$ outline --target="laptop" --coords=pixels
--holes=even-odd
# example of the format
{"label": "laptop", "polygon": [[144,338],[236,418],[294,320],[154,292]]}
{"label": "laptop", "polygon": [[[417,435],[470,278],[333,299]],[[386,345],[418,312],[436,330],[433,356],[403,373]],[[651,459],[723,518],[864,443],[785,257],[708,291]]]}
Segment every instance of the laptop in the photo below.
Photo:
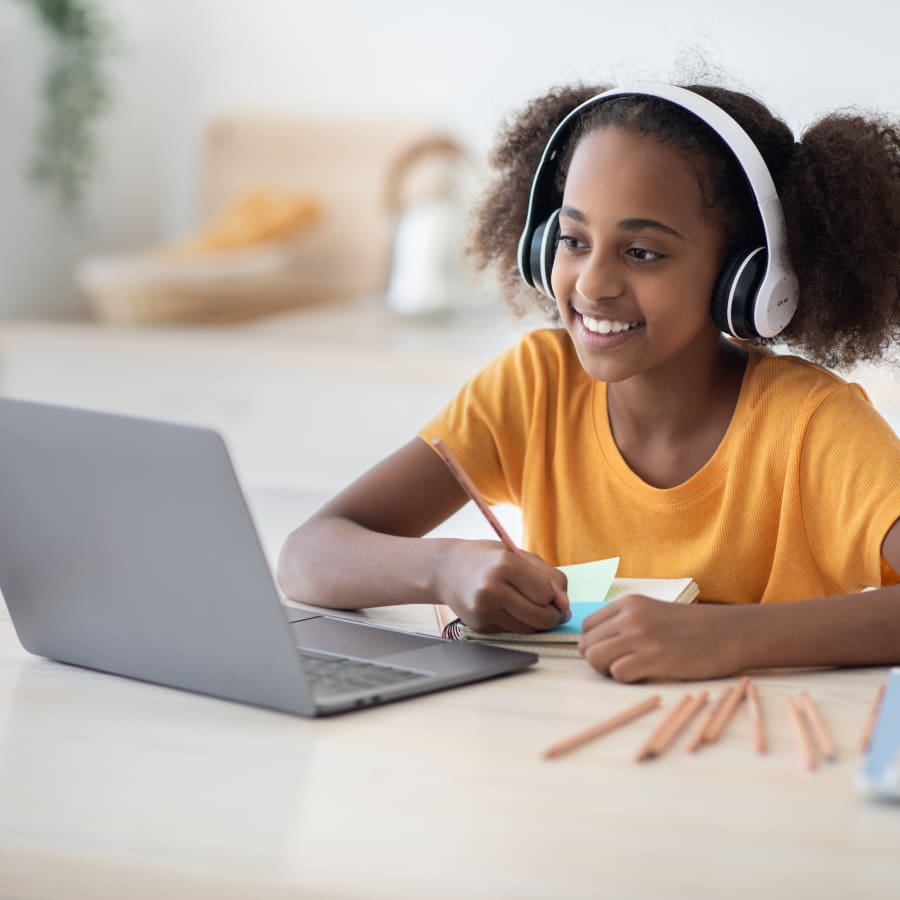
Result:
{"label": "laptop", "polygon": [[127,677],[307,716],[317,716],[358,709],[519,671],[538,661],[533,654],[395,630],[283,605],[224,442],[215,430],[0,397],[0,464],[4,486],[0,514],[0,588],[20,642],[32,654]]}

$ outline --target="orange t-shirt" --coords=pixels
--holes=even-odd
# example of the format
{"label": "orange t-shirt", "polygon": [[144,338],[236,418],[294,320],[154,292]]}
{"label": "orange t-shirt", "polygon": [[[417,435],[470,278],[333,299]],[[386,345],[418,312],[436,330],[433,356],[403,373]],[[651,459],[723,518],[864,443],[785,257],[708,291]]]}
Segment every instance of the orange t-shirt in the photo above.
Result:
{"label": "orange t-shirt", "polygon": [[437,417],[418,433],[426,441],[442,437],[490,503],[512,503],[522,510],[525,547],[556,566],[618,555],[620,577],[693,577],[703,598],[732,603],[773,602],[847,593],[900,580],[881,558],[880,545],[891,526],[900,516],[900,438],[873,408],[862,389],[809,362],[751,347],[735,412],[721,444],[705,465],[687,481],[668,490],[650,486],[630,469],[618,451],[608,421],[605,383],[592,380],[582,369],[567,334],[558,328],[529,332],[475,376]]}

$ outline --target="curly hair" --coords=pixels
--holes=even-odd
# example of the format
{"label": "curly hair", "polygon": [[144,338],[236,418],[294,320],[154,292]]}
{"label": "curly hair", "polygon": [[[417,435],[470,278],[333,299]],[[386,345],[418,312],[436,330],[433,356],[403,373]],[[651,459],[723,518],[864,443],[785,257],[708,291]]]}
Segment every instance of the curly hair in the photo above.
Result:
{"label": "curly hair", "polygon": [[[878,115],[834,112],[810,126],[796,143],[790,128],[757,100],[745,94],[713,85],[684,85],[720,106],[743,127],[760,151],[772,175],[784,209],[788,254],[800,283],[799,310],[777,341],[806,357],[829,367],[848,367],[859,362],[880,359],[900,342],[900,129],[896,123]],[[517,244],[525,220],[532,179],[548,139],[558,123],[579,104],[608,88],[578,84],[554,89],[531,102],[505,124],[489,159],[495,174],[477,209],[467,249],[480,270],[496,266],[506,298],[520,315],[536,305],[549,319],[559,321],[554,303],[521,281],[517,265]],[[722,140],[693,115],[659,98],[624,96],[588,108],[559,157],[560,192],[575,145],[587,132],[610,125],[652,138],[670,146],[694,164],[706,203],[723,227],[729,250],[762,242],[762,224],[743,171]]]}

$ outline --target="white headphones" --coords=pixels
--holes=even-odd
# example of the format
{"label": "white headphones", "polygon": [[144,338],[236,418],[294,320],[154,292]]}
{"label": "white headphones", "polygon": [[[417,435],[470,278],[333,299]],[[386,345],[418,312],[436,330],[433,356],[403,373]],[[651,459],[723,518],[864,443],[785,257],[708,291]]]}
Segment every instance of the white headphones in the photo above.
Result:
{"label": "white headphones", "polygon": [[783,210],[770,173],[758,149],[744,129],[726,112],[707,98],[683,88],[666,84],[649,83],[606,91],[587,100],[566,115],[553,132],[544,150],[533,180],[525,224],[518,246],[518,268],[525,282],[554,300],[550,278],[559,235],[558,216],[562,198],[555,184],[557,158],[584,112],[598,103],[621,96],[648,96],[668,101],[692,113],[722,138],[742,168],[755,198],[764,230],[765,245],[743,249],[726,263],[713,291],[711,313],[719,329],[738,338],[774,337],[786,327],[796,311],[798,300],[798,283],[787,258]]}

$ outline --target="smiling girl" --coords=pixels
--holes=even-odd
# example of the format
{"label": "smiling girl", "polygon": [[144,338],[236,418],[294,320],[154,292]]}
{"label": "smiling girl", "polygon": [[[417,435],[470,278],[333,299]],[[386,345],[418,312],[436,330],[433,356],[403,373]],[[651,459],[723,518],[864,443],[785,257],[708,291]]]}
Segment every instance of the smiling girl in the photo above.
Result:
{"label": "smiling girl", "polygon": [[[540,306],[558,326],[532,331],[478,374],[420,434],[341,493],[287,539],[279,564],[280,586],[293,599],[342,609],[413,602],[444,603],[476,630],[524,633],[557,625],[566,578],[554,567],[617,555],[621,577],[694,577],[705,603],[675,606],[632,594],[609,604],[587,620],[579,648],[593,667],[619,680],[716,677],[763,666],[850,665],[900,662],[900,441],[861,392],[823,367],[876,359],[900,341],[900,136],[890,122],[846,114],[825,117],[796,142],[788,127],[754,99],[722,88],[690,86],[687,108],[669,86],[599,97],[602,89],[577,86],[534,100],[502,134],[493,158],[498,174],[479,212],[471,248],[480,266],[498,266],[514,307]],[[527,555],[519,556],[496,542],[422,538],[468,499],[430,444],[441,436],[490,502],[516,504],[522,512]],[[715,123],[723,113],[763,168],[755,177]],[[784,278],[759,300],[741,279],[766,285],[774,263],[784,266]],[[767,345],[773,335],[806,358],[775,353]],[[761,198],[755,180],[774,184],[778,198]],[[540,202],[553,212],[538,226],[531,220]]]}

